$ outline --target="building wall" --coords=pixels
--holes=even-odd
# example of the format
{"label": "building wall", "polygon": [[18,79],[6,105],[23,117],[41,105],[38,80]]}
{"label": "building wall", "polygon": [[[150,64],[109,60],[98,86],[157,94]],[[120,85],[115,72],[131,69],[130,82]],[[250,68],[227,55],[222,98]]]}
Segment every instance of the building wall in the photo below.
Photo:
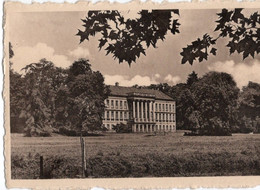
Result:
{"label": "building wall", "polygon": [[169,129],[169,128],[174,131],[176,131],[176,106],[175,101],[168,101],[160,100],[156,100],[155,103],[155,111],[156,117],[155,115],[156,121],[156,128],[165,131],[165,130],[168,131]]}
{"label": "building wall", "polygon": [[115,125],[121,123],[127,124],[127,122],[129,118],[129,109],[126,97],[117,97],[109,96],[105,101],[106,109],[105,107],[105,112],[103,118],[103,125],[110,131],[112,131],[112,125]]}
{"label": "building wall", "polygon": [[138,97],[130,100],[126,97],[110,96],[104,101],[106,106],[105,111],[103,118],[103,124],[109,131],[113,131],[112,126],[120,123],[131,124],[133,132],[144,132],[165,131],[169,131],[176,132],[176,108],[175,101],[158,100],[151,98],[144,98]]}

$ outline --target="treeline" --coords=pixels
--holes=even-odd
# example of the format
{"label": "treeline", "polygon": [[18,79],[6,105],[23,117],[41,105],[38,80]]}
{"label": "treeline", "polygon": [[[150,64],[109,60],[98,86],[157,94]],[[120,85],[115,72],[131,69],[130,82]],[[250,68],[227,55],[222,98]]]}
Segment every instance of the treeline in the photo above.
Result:
{"label": "treeline", "polygon": [[21,130],[25,132],[26,136],[48,136],[53,132],[60,132],[70,130],[72,130],[78,133],[89,131],[102,130],[102,114],[105,108],[104,101],[108,97],[109,89],[105,86],[103,77],[100,72],[92,70],[88,60],[82,59],[77,60],[67,69],[57,67],[51,62],[43,59],[36,63],[30,64],[23,68],[24,75],[19,74],[11,68],[10,71],[10,104],[11,126],[11,131],[18,131],[17,126]]}
{"label": "treeline", "polygon": [[[24,74],[19,74],[10,69],[10,98],[11,132],[24,131],[27,136],[48,136],[53,132],[58,132],[67,135],[72,135],[76,136],[90,132],[106,130],[102,126],[102,116],[105,108],[104,101],[107,97],[109,93],[109,89],[104,83],[104,79],[102,75],[99,71],[92,71],[89,61],[84,59],[80,59],[72,64],[69,68],[65,69],[54,66],[52,62],[43,59],[36,63],[32,63],[23,68]],[[191,130],[193,135],[229,135],[235,132],[247,133],[260,131],[260,85],[256,83],[251,82],[240,91],[231,75],[226,73],[210,72],[199,78],[194,71],[188,77],[186,83],[180,83],[171,87],[166,83],[147,86],[139,86],[135,85],[136,88],[149,88],[159,90],[176,100],[177,105],[176,109],[177,129]]]}
{"label": "treeline", "polygon": [[188,77],[186,83],[180,83],[174,86],[170,86],[166,83],[155,85],[150,85],[148,88],[156,89],[161,91],[173,98],[177,104],[176,108],[177,128],[182,129],[191,130],[194,134],[205,135],[229,135],[236,132],[248,133],[253,132],[260,132],[260,86],[258,83],[250,82],[240,90],[237,86],[231,75],[226,73],[210,72],[199,78],[195,72],[192,72]]}

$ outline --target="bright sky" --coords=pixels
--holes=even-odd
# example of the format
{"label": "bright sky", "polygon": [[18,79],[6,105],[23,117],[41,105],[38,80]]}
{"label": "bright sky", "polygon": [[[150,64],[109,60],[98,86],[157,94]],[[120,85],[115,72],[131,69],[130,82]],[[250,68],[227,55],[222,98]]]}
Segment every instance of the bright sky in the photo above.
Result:
{"label": "bright sky", "polygon": [[[85,41],[79,45],[79,37],[75,35],[78,29],[83,29],[81,19],[85,18],[86,12],[42,12],[14,13],[9,16],[10,30],[10,41],[13,45],[14,55],[12,59],[14,69],[19,72],[26,65],[38,61],[42,58],[52,61],[57,66],[67,67],[79,58],[84,58],[89,59],[93,70],[98,70],[104,75],[106,84],[113,84],[116,82],[123,86],[131,86],[135,84],[142,85],[148,85],[154,83],[166,82],[172,85],[177,83],[186,81],[187,75],[193,71],[197,72],[201,76],[209,71],[223,71],[232,74],[239,87],[247,85],[248,81],[252,81],[260,83],[260,55],[253,59],[249,58],[243,61],[242,56],[237,54],[229,56],[229,51],[224,45],[228,43],[223,40],[219,40],[218,45],[217,56],[211,56],[208,60],[201,63],[195,62],[192,66],[188,64],[182,65],[180,53],[184,47],[192,41],[206,33],[212,34],[214,30],[217,18],[216,14],[220,10],[180,10],[180,17],[178,18],[181,24],[180,29],[180,34],[174,35],[168,34],[165,41],[158,43],[158,48],[150,47],[146,52],[146,56],[141,56],[138,60],[129,67],[127,63],[123,63],[119,64],[118,61],[113,59],[111,55],[106,56],[104,50],[99,51],[98,46],[98,36],[90,38],[90,41]],[[135,15],[137,11],[129,11],[130,14]],[[257,10],[244,10],[244,12],[252,12]]]}

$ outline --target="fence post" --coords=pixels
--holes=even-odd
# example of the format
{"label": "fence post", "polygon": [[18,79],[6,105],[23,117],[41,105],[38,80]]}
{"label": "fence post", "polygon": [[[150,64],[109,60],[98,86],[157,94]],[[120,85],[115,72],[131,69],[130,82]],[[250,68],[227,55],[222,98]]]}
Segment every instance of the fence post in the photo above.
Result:
{"label": "fence post", "polygon": [[82,176],[83,178],[87,176],[85,174],[86,170],[86,157],[85,146],[85,142],[83,136],[82,138],[82,134],[80,138],[81,143],[81,147],[82,157]]}
{"label": "fence post", "polygon": [[43,179],[43,156],[40,156],[40,179]]}

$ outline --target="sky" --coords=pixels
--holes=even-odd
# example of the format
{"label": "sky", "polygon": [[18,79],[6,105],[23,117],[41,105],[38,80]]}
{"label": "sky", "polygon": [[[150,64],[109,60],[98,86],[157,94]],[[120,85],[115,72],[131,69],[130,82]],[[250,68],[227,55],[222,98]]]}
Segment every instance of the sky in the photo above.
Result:
{"label": "sky", "polygon": [[[228,48],[226,47],[227,41],[220,39],[217,44],[217,56],[210,56],[208,60],[200,63],[198,61],[191,65],[187,63],[182,65],[180,51],[193,41],[207,33],[216,36],[215,29],[217,17],[216,13],[221,10],[210,9],[208,10],[180,10],[180,16],[175,16],[181,24],[179,34],[173,35],[169,32],[166,36],[165,40],[158,43],[157,48],[149,47],[146,51],[146,56],[142,55],[136,62],[131,64],[131,67],[126,63],[119,64],[118,60],[114,60],[110,54],[106,56],[106,52],[98,49],[98,36],[89,38],[91,39],[79,44],[79,36],[76,36],[78,29],[83,29],[81,19],[86,18],[87,12],[18,12],[10,14],[8,19],[9,27],[9,39],[13,46],[14,56],[12,59],[14,71],[20,72],[23,67],[31,63],[37,62],[43,58],[53,62],[56,66],[63,67],[68,67],[76,60],[80,58],[89,59],[93,70],[99,71],[103,74],[106,84],[114,84],[118,81],[120,86],[147,85],[166,82],[170,85],[174,85],[181,82],[185,82],[189,73],[195,71],[200,77],[210,71],[226,72],[232,75],[239,88],[246,85],[251,81],[260,83],[260,56],[255,57],[255,59],[249,58],[243,60],[242,55],[234,54],[230,56]],[[135,17],[138,10],[130,10],[122,13],[126,16]],[[242,10],[248,14],[257,11],[252,9]]]}

